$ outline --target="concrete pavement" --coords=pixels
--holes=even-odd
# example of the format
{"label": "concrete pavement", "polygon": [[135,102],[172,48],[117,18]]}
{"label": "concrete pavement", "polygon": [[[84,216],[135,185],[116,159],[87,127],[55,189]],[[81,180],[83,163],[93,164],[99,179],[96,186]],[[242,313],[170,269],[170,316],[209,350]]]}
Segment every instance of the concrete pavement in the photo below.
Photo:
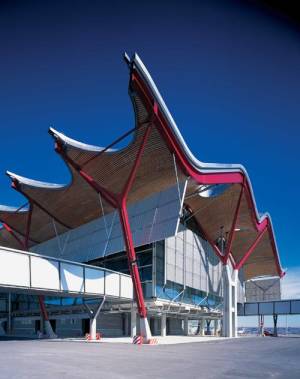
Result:
{"label": "concrete pavement", "polygon": [[129,378],[185,378],[219,378],[279,378],[300,379],[300,338],[289,338],[253,337],[225,340],[212,340],[201,343],[188,343],[172,345],[139,346],[130,344],[106,343],[91,344],[68,341],[35,340],[31,341],[0,341],[0,378],[6,379],[41,378],[45,379],[62,378],[106,378],[110,379]]}

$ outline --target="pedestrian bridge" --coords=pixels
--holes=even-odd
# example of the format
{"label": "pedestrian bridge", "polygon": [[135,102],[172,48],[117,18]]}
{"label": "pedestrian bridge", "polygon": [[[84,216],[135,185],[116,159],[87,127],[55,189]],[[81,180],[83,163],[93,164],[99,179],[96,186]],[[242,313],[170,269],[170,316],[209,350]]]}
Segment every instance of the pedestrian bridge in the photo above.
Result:
{"label": "pedestrian bridge", "polygon": [[300,299],[289,299],[287,300],[265,301],[251,302],[247,302],[239,305],[238,314],[239,316],[272,315],[289,315],[289,314],[293,315],[300,314]]}
{"label": "pedestrian bridge", "polygon": [[133,300],[133,287],[131,277],[128,275],[106,269],[51,257],[44,256],[24,251],[17,250],[4,247],[0,247],[0,288],[1,292],[7,291],[16,293],[25,292],[29,294],[59,296],[102,297],[112,300],[123,301]]}

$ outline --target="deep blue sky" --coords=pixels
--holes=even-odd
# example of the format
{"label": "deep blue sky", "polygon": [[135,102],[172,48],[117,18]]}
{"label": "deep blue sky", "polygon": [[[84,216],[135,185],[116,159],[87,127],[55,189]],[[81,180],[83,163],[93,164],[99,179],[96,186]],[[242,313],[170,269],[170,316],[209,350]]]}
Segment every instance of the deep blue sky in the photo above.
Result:
{"label": "deep blue sky", "polygon": [[284,268],[299,266],[299,198],[300,176],[299,172],[300,80],[300,33],[297,25],[245,2],[234,1],[152,2],[123,2],[65,1],[0,1],[0,110],[1,150],[0,169],[1,203],[18,205],[25,201],[9,187],[9,181],[3,174],[8,169],[23,175],[42,180],[63,183],[69,180],[68,173],[62,162],[53,150],[53,142],[46,132],[50,125],[77,139],[102,146],[106,145],[133,126],[133,111],[127,94],[128,74],[121,53],[137,51],[150,71],[191,150],[201,160],[209,162],[241,163],[246,166],[252,181],[259,210],[271,212]]}

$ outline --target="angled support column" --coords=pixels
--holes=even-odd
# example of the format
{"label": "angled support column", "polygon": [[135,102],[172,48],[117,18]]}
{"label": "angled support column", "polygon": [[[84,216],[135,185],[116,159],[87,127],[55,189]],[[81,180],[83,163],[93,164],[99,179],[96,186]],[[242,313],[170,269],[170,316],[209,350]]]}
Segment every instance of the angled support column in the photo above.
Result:
{"label": "angled support column", "polygon": [[143,136],[141,144],[138,151],[134,162],[126,182],[121,192],[117,194],[105,188],[97,182],[94,178],[89,175],[75,162],[67,155],[61,142],[57,140],[55,149],[81,176],[96,192],[100,193],[107,202],[114,208],[118,210],[122,228],[129,268],[135,292],[138,311],[140,318],[140,333],[147,342],[151,337],[151,332],[147,317],[147,313],[137,262],[127,208],[127,198],[135,179],[149,135],[151,130],[151,126],[147,126]]}
{"label": "angled support column", "polygon": [[105,302],[105,295],[95,312],[92,311],[90,314],[90,334],[91,340],[96,340],[97,326],[97,318]]}
{"label": "angled support column", "polygon": [[39,303],[43,319],[44,331],[45,335],[49,338],[57,338],[57,336],[54,332],[49,319],[47,310],[46,309],[44,301],[44,296],[38,296]]}
{"label": "angled support column", "polygon": [[147,318],[147,313],[144,300],[143,292],[138,269],[136,255],[131,231],[130,226],[128,214],[126,205],[123,203],[119,209],[120,219],[123,231],[126,248],[129,265],[130,271],[132,278],[136,296],[137,305],[140,317],[140,332],[143,337],[147,339],[151,339],[151,333],[149,324]]}

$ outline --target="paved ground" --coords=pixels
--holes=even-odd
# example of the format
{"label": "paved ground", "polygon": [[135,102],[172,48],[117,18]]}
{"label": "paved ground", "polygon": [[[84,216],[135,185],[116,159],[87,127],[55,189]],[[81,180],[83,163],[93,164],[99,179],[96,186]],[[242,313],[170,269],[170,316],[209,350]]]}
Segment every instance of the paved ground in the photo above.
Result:
{"label": "paved ground", "polygon": [[10,379],[37,378],[49,379],[72,378],[106,378],[110,379],[129,378],[184,378],[219,378],[271,378],[300,379],[300,338],[265,338],[254,337],[197,343],[170,345],[142,346],[104,343],[94,344],[66,341],[62,342],[50,341],[0,341],[0,378]]}

